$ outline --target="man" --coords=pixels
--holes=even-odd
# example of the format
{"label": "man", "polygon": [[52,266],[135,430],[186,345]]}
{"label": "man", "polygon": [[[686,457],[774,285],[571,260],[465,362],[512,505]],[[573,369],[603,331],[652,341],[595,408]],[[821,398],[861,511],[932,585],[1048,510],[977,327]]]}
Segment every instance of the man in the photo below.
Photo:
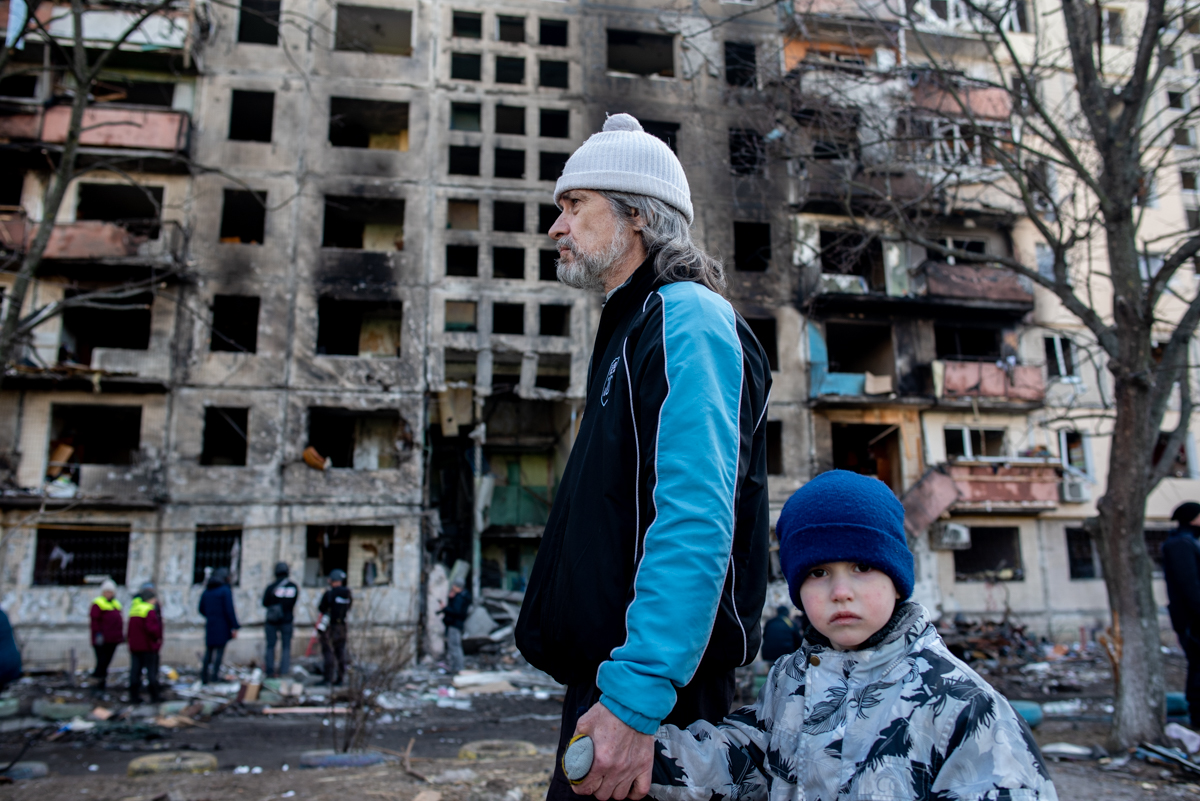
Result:
{"label": "man", "polygon": [[353,603],[351,591],[345,586],[346,574],[344,570],[334,569],[329,574],[329,588],[322,596],[318,608],[321,617],[317,627],[319,633],[324,661],[324,683],[333,687],[343,683],[346,664],[346,617]]}
{"label": "man", "polygon": [[205,684],[219,679],[219,672],[225,648],[229,641],[236,638],[240,625],[237,620],[230,583],[230,574],[228,568],[220,567],[213,571],[199,602],[199,613],[206,618],[206,649],[202,665],[201,682]]}
{"label": "man", "polygon": [[90,629],[96,664],[93,674],[94,682],[93,693],[104,694],[106,687],[107,671],[116,649],[124,640],[124,629],[121,602],[115,598],[117,586],[111,578],[106,578],[100,586],[100,595],[94,599],[90,608]]}
{"label": "man", "polygon": [[1200,503],[1188,502],[1177,507],[1171,516],[1177,526],[1163,544],[1163,567],[1169,603],[1168,610],[1172,625],[1187,659],[1187,671],[1185,692],[1189,708],[1190,721],[1193,729],[1200,729],[1200,543],[1196,538],[1200,531]]}
{"label": "man", "polygon": [[781,656],[795,652],[800,647],[803,638],[798,625],[792,619],[787,606],[779,605],[777,609],[777,615],[766,623],[763,630],[762,656],[767,662],[772,663]]}
{"label": "man", "polygon": [[465,580],[457,577],[449,588],[447,603],[441,611],[446,629],[446,643],[448,670],[452,676],[463,670],[464,664],[463,644],[462,644],[464,624],[469,612],[471,603],[471,593],[465,589]]}
{"label": "man", "polygon": [[129,689],[130,703],[141,704],[142,671],[146,670],[150,701],[156,704],[161,701],[160,685],[158,680],[159,654],[163,641],[163,628],[161,616],[157,608],[155,591],[152,586],[144,586],[132,601],[129,614],[127,643],[130,651],[131,666]]}
{"label": "man", "polygon": [[0,609],[0,693],[22,676],[22,665],[20,652],[15,639],[13,628],[7,615],[4,611]]}
{"label": "man", "polygon": [[[266,676],[288,675],[290,668],[290,650],[294,627],[294,609],[300,590],[289,578],[289,568],[286,562],[277,562],[274,570],[276,581],[269,585],[264,592],[262,604],[266,609],[264,630],[266,647],[264,663]],[[274,672],[275,645],[278,638],[281,643],[280,666],[280,675]]]}
{"label": "man", "polygon": [[[699,719],[717,722],[728,713],[734,693],[733,669],[756,658],[767,574],[768,544],[765,419],[770,377],[766,355],[745,322],[717,292],[725,285],[722,267],[692,243],[689,228],[694,216],[687,179],[674,153],[630,116],[619,113],[570,157],[554,191],[561,214],[549,232],[559,249],[558,278],[568,285],[607,293],[591,360],[585,412],[550,514],[518,622],[518,643],[527,660],[566,685],[558,760],[547,798],[574,800],[574,793],[604,799],[640,798],[649,790],[654,731],[664,721],[684,726]],[[561,772],[561,753],[574,733],[590,734],[596,747],[593,768],[574,792]]]}

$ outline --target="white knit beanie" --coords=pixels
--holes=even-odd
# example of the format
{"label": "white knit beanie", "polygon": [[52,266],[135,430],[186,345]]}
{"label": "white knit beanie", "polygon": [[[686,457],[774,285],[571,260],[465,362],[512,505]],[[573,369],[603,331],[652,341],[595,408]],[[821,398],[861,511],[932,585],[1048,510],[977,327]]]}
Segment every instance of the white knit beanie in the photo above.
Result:
{"label": "white knit beanie", "polygon": [[555,187],[554,198],[556,204],[563,193],[573,189],[604,190],[644,195],[659,199],[683,213],[690,225],[694,217],[688,181],[679,160],[665,143],[653,135],[646,133],[639,122],[630,114],[620,113],[607,118],[602,131],[591,136],[569,158]]}

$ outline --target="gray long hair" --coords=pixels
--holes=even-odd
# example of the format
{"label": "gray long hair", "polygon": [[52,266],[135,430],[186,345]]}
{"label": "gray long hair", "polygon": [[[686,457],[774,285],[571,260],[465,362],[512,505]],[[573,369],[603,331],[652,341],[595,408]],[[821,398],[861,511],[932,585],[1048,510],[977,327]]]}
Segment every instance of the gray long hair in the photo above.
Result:
{"label": "gray long hair", "polygon": [[655,266],[658,277],[665,282],[693,281],[721,294],[727,285],[722,262],[705,253],[692,239],[689,224],[682,213],[659,199],[644,195],[610,191],[600,191],[610,204],[621,226],[628,225],[635,211],[644,224],[640,232],[647,253],[656,253]]}

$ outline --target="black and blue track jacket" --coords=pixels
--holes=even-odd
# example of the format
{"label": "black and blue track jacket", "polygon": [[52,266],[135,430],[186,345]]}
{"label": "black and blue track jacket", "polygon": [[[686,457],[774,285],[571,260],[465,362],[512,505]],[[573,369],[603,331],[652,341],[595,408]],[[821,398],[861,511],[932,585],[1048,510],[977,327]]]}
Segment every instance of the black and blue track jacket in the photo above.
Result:
{"label": "black and blue track jacket", "polygon": [[603,310],[591,361],[584,413],[531,575],[517,627],[517,643],[528,661],[567,685],[596,681],[604,705],[632,728],[651,734],[675,705],[677,687],[686,686],[698,669],[723,670],[749,663],[758,652],[768,564],[768,509],[765,418],[771,378],[766,354],[745,322],[725,299],[696,282],[659,282],[651,257],[609,298]]}

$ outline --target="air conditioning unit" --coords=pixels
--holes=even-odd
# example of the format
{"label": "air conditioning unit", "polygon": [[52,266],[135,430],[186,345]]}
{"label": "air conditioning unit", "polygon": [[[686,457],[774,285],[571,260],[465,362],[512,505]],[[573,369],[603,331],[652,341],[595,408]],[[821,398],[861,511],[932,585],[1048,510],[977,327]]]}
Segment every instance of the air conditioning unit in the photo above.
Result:
{"label": "air conditioning unit", "polygon": [[932,548],[936,550],[965,550],[971,548],[971,541],[970,528],[963,524],[943,522],[934,525],[931,530]]}
{"label": "air conditioning unit", "polygon": [[1061,500],[1066,503],[1083,503],[1090,500],[1090,490],[1086,481],[1081,478],[1068,476],[1063,478],[1060,484],[1060,492]]}

